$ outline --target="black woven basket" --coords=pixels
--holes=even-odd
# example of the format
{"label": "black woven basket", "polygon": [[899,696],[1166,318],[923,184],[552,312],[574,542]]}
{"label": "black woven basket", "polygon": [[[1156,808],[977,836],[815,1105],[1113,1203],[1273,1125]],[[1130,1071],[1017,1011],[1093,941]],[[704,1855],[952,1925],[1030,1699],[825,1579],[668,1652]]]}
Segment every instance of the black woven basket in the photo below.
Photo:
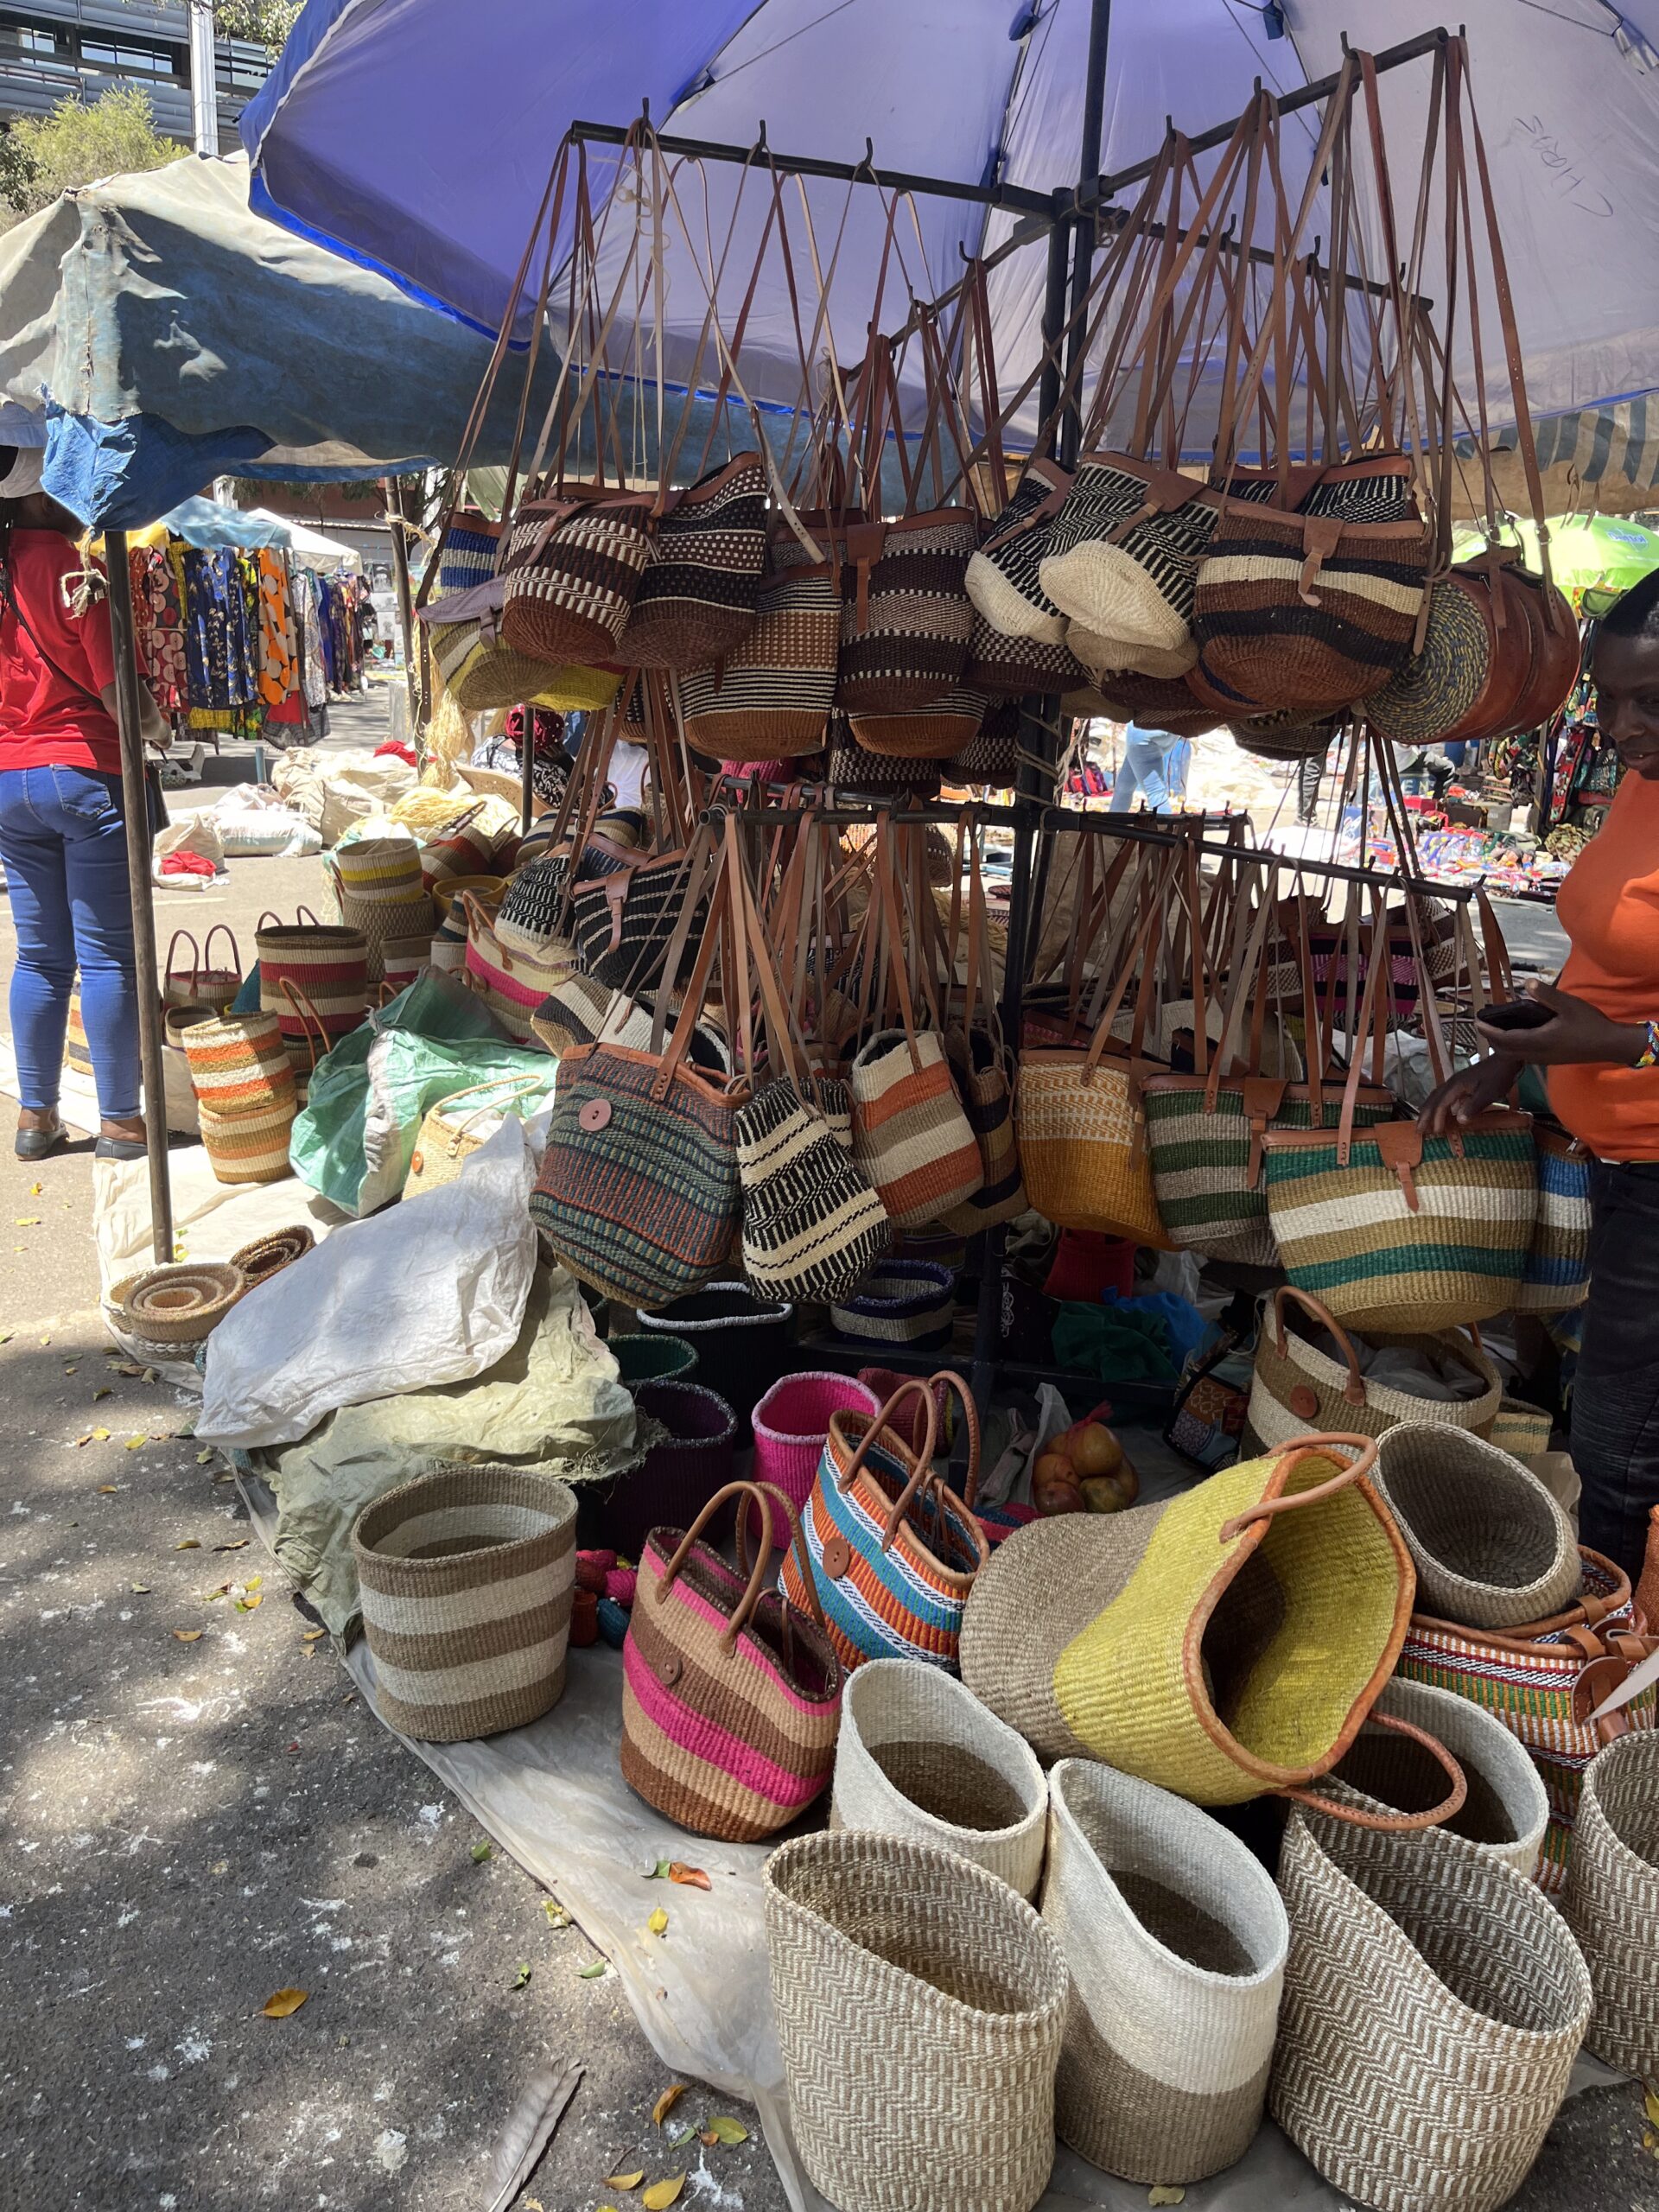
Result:
{"label": "black woven basket", "polygon": [[789,1303],[765,1300],[744,1282],[721,1281],[676,1300],[655,1313],[639,1314],[640,1330],[664,1332],[681,1338],[696,1351],[698,1382],[724,1397],[737,1416],[736,1445],[741,1450],[753,1443],[750,1414],[772,1385],[794,1365],[789,1334],[793,1309]]}
{"label": "black woven basket", "polygon": [[[713,1391],[694,1382],[642,1382],[634,1392],[637,1408],[668,1429],[668,1440],[650,1448],[639,1466],[620,1476],[611,1486],[590,1484],[579,1486],[579,1541],[587,1548],[611,1548],[629,1560],[638,1561],[650,1531],[661,1524],[683,1529],[690,1526],[709,1498],[734,1478],[736,1421],[730,1403]],[[703,1530],[706,1540],[718,1546],[732,1534],[734,1510],[729,1503]]]}

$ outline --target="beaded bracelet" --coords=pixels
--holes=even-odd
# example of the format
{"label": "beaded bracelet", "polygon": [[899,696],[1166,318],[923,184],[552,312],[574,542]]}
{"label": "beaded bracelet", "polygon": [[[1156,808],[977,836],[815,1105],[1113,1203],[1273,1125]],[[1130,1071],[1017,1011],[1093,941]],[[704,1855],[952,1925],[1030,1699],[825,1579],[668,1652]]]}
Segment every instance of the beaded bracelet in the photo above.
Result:
{"label": "beaded bracelet", "polygon": [[1644,1024],[1646,1040],[1644,1050],[1632,1065],[1637,1069],[1649,1069],[1659,1065],[1659,1020],[1649,1019]]}

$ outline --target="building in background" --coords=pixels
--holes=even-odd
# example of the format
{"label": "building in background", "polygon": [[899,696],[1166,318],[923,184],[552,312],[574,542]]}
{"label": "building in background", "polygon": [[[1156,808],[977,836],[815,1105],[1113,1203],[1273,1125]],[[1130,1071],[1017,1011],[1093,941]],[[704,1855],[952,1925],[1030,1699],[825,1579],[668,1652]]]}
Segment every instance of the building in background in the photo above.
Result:
{"label": "building in background", "polygon": [[[17,118],[43,116],[66,97],[92,102],[111,88],[143,86],[149,93],[156,130],[188,148],[193,142],[187,7],[163,0],[0,0],[0,125]],[[219,36],[214,41],[216,87],[220,144],[228,150],[236,144],[236,120],[270,70],[271,58],[262,44]]]}

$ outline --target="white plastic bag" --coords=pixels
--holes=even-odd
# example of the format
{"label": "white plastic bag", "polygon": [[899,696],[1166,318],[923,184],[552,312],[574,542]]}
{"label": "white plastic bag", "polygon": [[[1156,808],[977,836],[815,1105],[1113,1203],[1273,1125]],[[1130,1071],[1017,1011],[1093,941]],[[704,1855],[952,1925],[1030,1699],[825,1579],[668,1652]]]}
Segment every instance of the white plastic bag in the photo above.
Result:
{"label": "white plastic bag", "polygon": [[294,1442],[335,1408],[481,1374],[505,1355],[517,1339],[531,1286],[537,1246],[527,1205],[535,1172],[522,1123],[509,1119],[470,1160],[456,1181],[348,1226],[249,1294],[219,1325],[209,1341],[200,1440],[247,1447]]}

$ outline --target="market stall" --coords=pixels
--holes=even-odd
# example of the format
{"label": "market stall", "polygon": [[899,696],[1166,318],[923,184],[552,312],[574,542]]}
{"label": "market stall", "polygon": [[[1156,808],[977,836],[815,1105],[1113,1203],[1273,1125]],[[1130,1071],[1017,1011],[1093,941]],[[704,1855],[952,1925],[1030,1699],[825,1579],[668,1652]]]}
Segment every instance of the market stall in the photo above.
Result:
{"label": "market stall", "polygon": [[[1436,1136],[1414,1116],[1512,979],[1484,886],[1424,872],[1395,749],[1426,736],[1485,744],[1548,719],[1577,678],[1579,630],[1547,561],[1451,560],[1454,431],[1513,422],[1534,519],[1543,499],[1498,214],[1462,40],[1435,33],[1333,73],[1102,179],[1106,10],[1090,42],[1082,188],[1112,219],[1078,224],[1077,201],[577,119],[537,181],[494,299],[528,304],[524,353],[497,341],[478,416],[559,353],[546,409],[525,407],[494,517],[452,500],[422,610],[447,715],[532,709],[587,718],[555,800],[514,820],[435,785],[335,854],[339,920],[269,918],[226,1014],[183,1033],[217,1174],[350,1217],[256,1282],[163,1269],[111,1288],[130,1341],[160,1313],[205,1346],[200,1437],[232,1452],[262,1529],[388,1725],[401,1732],[604,1950],[665,2063],[755,2099],[792,2205],[882,2212],[916,2199],[1024,2212],[1041,2204],[1499,2206],[1535,2160],[1584,2045],[1615,2068],[1649,2063],[1635,1972],[1595,1932],[1606,1738],[1656,1746],[1652,1616],[1624,1570],[1576,1542],[1551,1420],[1588,1268],[1588,1156],[1526,1100]],[[1268,760],[1343,747],[1367,823],[1351,860],[1274,851],[1240,818],[1113,817],[1056,804],[1074,723],[1096,714],[1227,729]],[[966,204],[1047,231],[1043,313],[1007,345],[999,240],[938,281],[925,249]],[[325,7],[298,42],[290,105],[331,81]],[[670,2126],[650,2189],[672,2202],[697,2153]],[[1403,162],[1401,111],[1433,117]]]}

